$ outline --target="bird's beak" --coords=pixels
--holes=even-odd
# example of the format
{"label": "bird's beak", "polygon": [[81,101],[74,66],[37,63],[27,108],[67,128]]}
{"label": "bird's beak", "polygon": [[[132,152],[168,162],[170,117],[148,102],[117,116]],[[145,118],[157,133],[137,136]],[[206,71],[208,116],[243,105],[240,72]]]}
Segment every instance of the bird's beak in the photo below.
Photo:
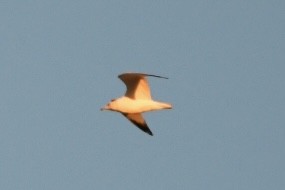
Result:
{"label": "bird's beak", "polygon": [[107,105],[103,107],[99,110],[101,111],[108,110],[109,109]]}

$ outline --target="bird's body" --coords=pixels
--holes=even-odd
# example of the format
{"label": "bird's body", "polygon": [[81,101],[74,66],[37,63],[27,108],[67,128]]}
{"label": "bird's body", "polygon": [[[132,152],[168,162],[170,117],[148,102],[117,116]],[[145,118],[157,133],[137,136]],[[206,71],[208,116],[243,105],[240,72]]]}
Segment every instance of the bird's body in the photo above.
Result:
{"label": "bird's body", "polygon": [[128,119],[139,128],[150,135],[153,135],[142,116],[142,113],[150,111],[165,109],[170,109],[172,108],[171,104],[152,100],[150,89],[146,77],[149,76],[161,78],[166,78],[161,76],[139,73],[125,73],[118,76],[125,84],[127,88],[125,95],[119,98],[111,100],[106,106],[100,110],[107,110],[119,112],[123,114]]}
{"label": "bird's body", "polygon": [[122,96],[124,97],[121,97],[112,101],[113,106],[112,107],[110,110],[119,112],[124,113],[141,113],[145,112],[158,110],[163,109],[170,109],[171,107],[171,105],[167,103],[160,102],[147,99],[135,99],[137,100],[128,97]]}

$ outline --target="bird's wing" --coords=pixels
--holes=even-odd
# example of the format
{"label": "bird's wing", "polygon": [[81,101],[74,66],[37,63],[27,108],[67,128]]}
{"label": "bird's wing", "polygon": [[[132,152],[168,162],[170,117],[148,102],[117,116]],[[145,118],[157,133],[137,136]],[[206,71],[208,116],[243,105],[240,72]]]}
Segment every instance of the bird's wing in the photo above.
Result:
{"label": "bird's wing", "polygon": [[150,89],[146,76],[150,76],[155,77],[168,79],[165,77],[158,76],[156,75],[152,75],[140,73],[124,73],[118,76],[125,84],[127,88],[125,95],[126,96],[133,99],[151,99],[151,93]]}
{"label": "bird's wing", "polygon": [[147,124],[142,116],[143,115],[139,113],[133,114],[124,114],[126,113],[122,114],[135,125],[140,129],[145,132],[152,136],[153,136],[152,132],[151,131],[148,127]]}

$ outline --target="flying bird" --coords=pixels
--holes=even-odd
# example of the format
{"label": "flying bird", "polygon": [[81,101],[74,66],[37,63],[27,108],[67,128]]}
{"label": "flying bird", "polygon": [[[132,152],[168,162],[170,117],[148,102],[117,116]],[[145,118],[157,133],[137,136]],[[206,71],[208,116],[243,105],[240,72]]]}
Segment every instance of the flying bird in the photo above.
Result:
{"label": "flying bird", "polygon": [[124,116],[140,129],[145,132],[152,136],[153,135],[142,115],[145,112],[158,110],[165,109],[171,109],[172,105],[168,103],[156,101],[152,99],[149,85],[147,79],[148,76],[161,78],[168,79],[168,78],[160,76],[141,73],[124,73],[118,76],[125,84],[127,89],[124,96],[116,99],[112,99],[108,104],[101,109],[101,111],[106,110],[118,112],[122,113]]}

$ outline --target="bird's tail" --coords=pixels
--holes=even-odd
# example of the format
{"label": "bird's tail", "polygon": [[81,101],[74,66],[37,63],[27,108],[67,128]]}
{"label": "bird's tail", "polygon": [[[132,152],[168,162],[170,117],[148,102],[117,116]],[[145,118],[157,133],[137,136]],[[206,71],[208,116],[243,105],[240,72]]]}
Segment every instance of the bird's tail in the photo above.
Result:
{"label": "bird's tail", "polygon": [[169,103],[162,102],[158,102],[161,109],[172,109],[172,105]]}

